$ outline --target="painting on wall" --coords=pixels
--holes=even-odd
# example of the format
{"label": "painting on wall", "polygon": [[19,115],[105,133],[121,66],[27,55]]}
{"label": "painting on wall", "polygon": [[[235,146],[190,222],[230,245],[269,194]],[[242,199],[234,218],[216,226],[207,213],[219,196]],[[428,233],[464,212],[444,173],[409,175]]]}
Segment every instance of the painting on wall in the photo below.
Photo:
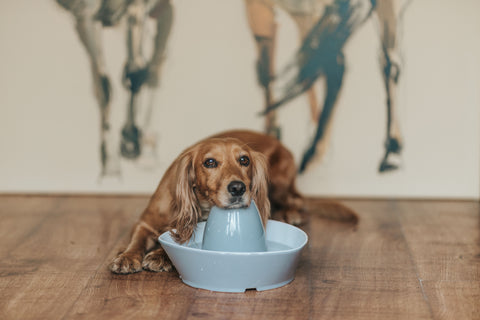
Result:
{"label": "painting on wall", "polygon": [[[372,0],[302,0],[298,1],[284,0],[245,0],[246,16],[257,47],[256,71],[258,84],[263,88],[265,103],[265,121],[264,132],[281,139],[281,127],[275,114],[276,109],[302,94],[308,94],[311,120],[317,127],[312,137],[306,137],[311,141],[300,162],[299,171],[303,172],[315,156],[321,157],[324,152],[332,115],[341,88],[346,67],[344,51],[345,44],[353,33],[368,19],[377,19],[382,53],[380,60],[386,92],[387,128],[385,143],[385,153],[379,167],[379,172],[397,169],[397,165],[391,161],[391,155],[401,153],[401,140],[398,122],[395,112],[395,94],[400,72],[400,48],[397,34],[407,3],[403,0],[376,1]],[[95,94],[100,113],[100,148],[102,175],[120,174],[119,156],[129,159],[137,159],[143,152],[154,154],[156,146],[155,135],[148,131],[151,124],[148,109],[145,121],[139,121],[138,114],[140,108],[138,96],[144,86],[157,88],[166,47],[173,21],[173,4],[168,0],[104,0],[100,1],[80,0],[56,0],[59,4],[73,15],[77,35],[89,58]],[[112,90],[103,48],[102,35],[103,28],[116,26],[123,18],[126,22],[125,33],[127,58],[122,75],[122,82],[129,95],[126,120],[121,130],[120,153],[113,142],[110,116]],[[277,8],[286,12],[295,23],[301,39],[293,59],[277,76],[273,63],[275,56],[276,21],[275,12]],[[153,20],[156,26],[154,36],[150,39],[153,43],[153,52],[146,58],[144,47],[145,22],[149,19]],[[320,77],[325,77],[325,98],[319,104],[314,86]],[[275,96],[273,87],[283,83],[280,93]],[[143,108],[154,108],[150,105]]]}
{"label": "painting on wall", "polygon": [[[354,0],[337,0],[333,1],[317,0],[303,0],[299,1],[283,0],[264,1],[260,0],[247,0],[246,5],[251,28],[257,43],[259,56],[257,66],[258,80],[264,89],[265,98],[266,132],[271,133],[280,138],[280,128],[274,114],[276,109],[302,94],[308,94],[311,119],[317,126],[310,143],[302,158],[299,169],[301,173],[317,154],[320,158],[324,152],[332,115],[341,89],[346,66],[344,48],[350,37],[369,19],[376,19],[378,24],[378,34],[381,49],[380,62],[386,92],[387,130],[385,141],[385,152],[378,170],[382,172],[396,169],[398,165],[391,161],[391,155],[401,153],[401,139],[398,121],[395,111],[395,95],[401,67],[398,33],[408,2],[401,0],[387,0],[383,1],[369,0],[360,1]],[[295,22],[302,41],[292,61],[277,75],[273,74],[272,62],[275,51],[275,20],[274,7],[279,7],[287,12]],[[325,78],[324,99],[319,104],[314,86],[320,77]],[[273,97],[271,88],[276,82],[285,83],[279,96]]]}
{"label": "painting on wall", "polygon": [[[3,150],[11,150],[0,161],[0,190],[39,192],[94,192],[151,193],[169,164],[184,148],[205,137],[226,129],[243,128],[261,131],[279,138],[293,152],[299,171],[298,188],[307,195],[338,196],[479,197],[479,129],[480,45],[468,37],[472,30],[480,31],[480,3],[468,0],[455,3],[447,1],[375,0],[53,0],[45,2],[1,3],[0,39],[5,45],[4,58],[0,63],[7,77],[0,79],[2,112],[0,132]],[[449,122],[449,134],[444,128],[445,121]],[[14,37],[8,30],[16,29]]]}
{"label": "painting on wall", "polygon": [[[121,0],[104,0],[100,1],[82,0],[56,0],[59,4],[73,15],[76,33],[88,56],[93,80],[94,91],[100,113],[100,137],[101,175],[115,175],[120,173],[119,156],[129,159],[137,159],[142,153],[156,154],[156,136],[150,131],[151,122],[150,116],[153,105],[140,106],[139,95],[142,89],[147,86],[154,89],[158,87],[161,68],[163,62],[165,50],[173,19],[173,8],[168,0],[141,1]],[[110,117],[112,88],[110,84],[112,80],[107,71],[107,58],[104,53],[104,46],[102,34],[103,28],[115,26],[119,24],[121,20],[126,20],[125,35],[125,48],[127,56],[122,75],[122,84],[129,94],[126,116],[121,132],[121,141],[119,149],[115,144]],[[144,32],[146,19],[152,19],[156,26],[154,35],[151,39],[153,50],[149,58],[145,57],[144,43],[145,39]],[[140,108],[144,108],[146,113],[143,119],[139,119]]]}

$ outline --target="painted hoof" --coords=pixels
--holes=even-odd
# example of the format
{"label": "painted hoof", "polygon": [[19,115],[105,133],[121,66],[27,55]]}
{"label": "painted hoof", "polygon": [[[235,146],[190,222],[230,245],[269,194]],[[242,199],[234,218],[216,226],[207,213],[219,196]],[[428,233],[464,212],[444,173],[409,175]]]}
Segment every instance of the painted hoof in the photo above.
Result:
{"label": "painted hoof", "polygon": [[121,152],[122,156],[128,159],[135,159],[139,157],[141,153],[141,143],[140,145],[141,137],[141,132],[135,125],[130,127],[123,127],[122,131]]}
{"label": "painted hoof", "polygon": [[401,167],[401,159],[398,153],[391,152],[387,152],[381,162],[378,171],[381,173],[389,172],[395,170],[396,170]]}
{"label": "painted hoof", "polygon": [[385,148],[387,152],[388,153],[392,152],[393,153],[398,154],[401,152],[402,148],[402,146],[398,139],[394,138],[389,138],[385,143]]}
{"label": "painted hoof", "polygon": [[394,138],[388,138],[385,144],[386,153],[379,167],[378,171],[381,173],[397,170],[400,166],[398,156],[401,152],[402,148],[401,144],[398,139]]}
{"label": "painted hoof", "polygon": [[389,161],[387,160],[383,160],[385,161],[382,161],[379,167],[379,172],[382,173],[383,173],[395,170],[399,168],[399,166],[395,164],[387,162]]}

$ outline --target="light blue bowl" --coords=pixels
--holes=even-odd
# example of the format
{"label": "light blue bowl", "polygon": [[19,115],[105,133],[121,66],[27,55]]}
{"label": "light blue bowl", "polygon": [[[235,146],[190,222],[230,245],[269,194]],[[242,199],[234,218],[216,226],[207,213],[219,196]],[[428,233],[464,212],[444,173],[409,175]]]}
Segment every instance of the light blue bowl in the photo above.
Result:
{"label": "light blue bowl", "polygon": [[239,252],[263,252],[267,250],[265,239],[265,233],[258,209],[253,200],[248,208],[224,209],[216,207],[212,207],[205,227],[202,245],[202,249],[216,251]]}
{"label": "light blue bowl", "polygon": [[163,233],[159,238],[160,242],[179,274],[183,282],[192,287],[221,292],[243,292],[248,289],[255,289],[259,291],[273,289],[286,285],[294,279],[295,271],[299,261],[302,248],[307,244],[308,237],[301,229],[285,223],[269,220],[265,231],[267,251],[261,252],[235,252],[202,250],[206,222],[199,222],[190,242],[183,244],[179,244],[172,239],[170,232]]}

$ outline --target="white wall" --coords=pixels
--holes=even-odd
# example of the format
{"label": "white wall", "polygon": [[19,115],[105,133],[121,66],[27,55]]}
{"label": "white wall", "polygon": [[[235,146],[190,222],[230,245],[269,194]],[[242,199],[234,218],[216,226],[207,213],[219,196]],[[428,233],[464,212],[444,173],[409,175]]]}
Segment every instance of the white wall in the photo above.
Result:
{"label": "white wall", "polygon": [[[122,177],[99,180],[99,115],[93,95],[87,57],[76,36],[71,16],[52,1],[22,1],[0,2],[0,71],[0,192],[99,192],[152,193],[164,170],[180,151],[198,139],[220,130],[243,127],[260,130],[264,120],[256,115],[263,105],[262,93],[257,85],[254,67],[255,49],[245,17],[243,1],[203,0],[175,0],[175,20],[168,49],[168,58],[162,74],[162,86],[155,94],[155,122],[159,137],[159,152],[154,171],[126,160],[122,161]],[[413,0],[405,16],[402,44],[405,65],[399,90],[399,114],[405,146],[402,156],[402,168],[398,171],[380,175],[377,169],[383,150],[386,111],[384,104],[385,97],[378,59],[380,54],[375,23],[369,21],[351,39],[346,48],[347,71],[341,96],[337,105],[329,151],[323,161],[306,172],[298,181],[299,187],[306,194],[328,196],[375,196],[479,198],[480,156],[479,130],[480,46],[478,36],[480,29],[480,1]],[[114,84],[113,119],[114,129],[119,131],[124,118],[128,97],[120,82],[125,55],[124,25],[104,31],[104,37],[108,68]],[[282,109],[279,114],[284,127],[284,141],[299,158],[307,142],[305,137],[313,129],[307,125],[307,99],[300,97]],[[288,60],[297,41],[292,23],[285,14],[279,12],[279,66]]]}

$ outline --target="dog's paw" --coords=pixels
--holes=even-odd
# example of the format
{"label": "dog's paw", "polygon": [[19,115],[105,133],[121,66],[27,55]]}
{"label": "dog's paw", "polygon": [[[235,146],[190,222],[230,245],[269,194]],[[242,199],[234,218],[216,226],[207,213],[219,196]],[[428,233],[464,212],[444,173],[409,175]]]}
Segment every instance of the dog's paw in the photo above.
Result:
{"label": "dog's paw", "polygon": [[173,270],[173,266],[171,262],[163,249],[157,249],[147,254],[144,258],[142,264],[143,269],[150,271],[157,272],[168,272]]}
{"label": "dog's paw", "polygon": [[302,214],[299,212],[295,210],[290,210],[286,211],[280,210],[282,211],[277,211],[273,214],[272,218],[275,220],[288,223],[289,224],[297,226],[302,224],[306,221],[305,220]]}
{"label": "dog's paw", "polygon": [[287,211],[285,215],[285,219],[287,223],[297,226],[302,224],[304,221],[304,219],[301,213],[297,211]]}
{"label": "dog's paw", "polygon": [[109,267],[113,273],[122,274],[126,274],[138,272],[142,270],[141,259],[142,261],[142,256],[140,255],[125,253],[121,253],[112,261]]}

